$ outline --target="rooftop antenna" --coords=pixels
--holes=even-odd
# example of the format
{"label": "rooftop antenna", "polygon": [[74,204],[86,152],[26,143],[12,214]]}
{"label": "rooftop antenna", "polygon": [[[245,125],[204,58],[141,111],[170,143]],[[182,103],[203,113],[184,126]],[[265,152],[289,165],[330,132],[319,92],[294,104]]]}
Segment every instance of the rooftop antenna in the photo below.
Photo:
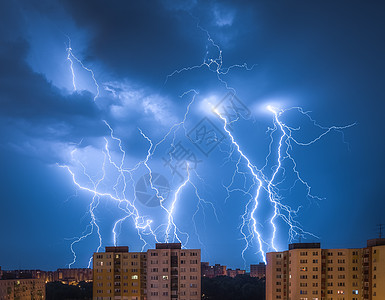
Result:
{"label": "rooftop antenna", "polygon": [[385,225],[385,224],[379,223],[381,224],[377,224],[377,225],[379,229],[379,237],[381,240],[382,236],[383,228]]}

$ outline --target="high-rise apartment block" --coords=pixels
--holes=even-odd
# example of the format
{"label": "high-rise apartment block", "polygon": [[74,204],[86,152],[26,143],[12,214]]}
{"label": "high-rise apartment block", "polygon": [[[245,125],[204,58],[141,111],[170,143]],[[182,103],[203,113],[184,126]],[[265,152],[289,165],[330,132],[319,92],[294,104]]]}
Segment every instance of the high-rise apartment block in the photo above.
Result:
{"label": "high-rise apartment block", "polygon": [[127,300],[145,300],[146,280],[146,253],[134,252],[129,252],[127,247],[106,247],[105,253],[94,253],[93,258],[93,300],[112,300],[116,299]]}
{"label": "high-rise apartment block", "polygon": [[201,270],[201,254],[199,249],[190,250],[188,249],[181,249],[181,244],[177,243],[166,243],[164,244],[156,244],[156,249],[151,249],[146,252],[129,252],[128,247],[106,247],[105,253],[95,253],[93,265],[94,267],[93,300],[97,300],[171,300],[199,300],[201,296],[201,282],[200,278]]}
{"label": "high-rise apartment block", "polygon": [[363,280],[364,284],[363,291],[364,299],[368,299],[379,300],[385,299],[385,238],[380,238],[378,239],[368,240],[367,244],[367,248],[363,248],[363,264],[362,268],[363,272]]}
{"label": "high-rise apartment block", "polygon": [[385,299],[385,284],[379,284],[385,282],[385,239],[369,240],[367,248],[347,249],[321,249],[320,243],[297,243],[289,245],[289,251],[267,253],[266,286],[266,300],[276,299],[291,300],[342,300]]}
{"label": "high-rise apartment block", "polygon": [[147,250],[147,300],[166,300],[170,299],[187,300],[197,300],[201,299],[201,254],[199,249],[187,250],[189,249],[181,249],[181,244],[177,243],[167,243],[163,244],[156,244],[156,249]]}

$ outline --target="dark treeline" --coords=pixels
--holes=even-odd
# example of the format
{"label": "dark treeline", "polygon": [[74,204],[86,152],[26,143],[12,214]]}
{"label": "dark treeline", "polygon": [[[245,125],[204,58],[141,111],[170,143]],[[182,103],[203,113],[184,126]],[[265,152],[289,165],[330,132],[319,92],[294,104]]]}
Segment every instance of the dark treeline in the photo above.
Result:
{"label": "dark treeline", "polygon": [[234,278],[223,276],[212,278],[213,279],[202,277],[202,300],[265,300],[265,280],[251,277],[248,275],[239,275]]}
{"label": "dark treeline", "polygon": [[[251,277],[248,275],[238,275],[237,277],[233,278],[225,276],[216,277],[211,279],[209,278],[202,278],[202,300],[265,300],[265,280]],[[46,300],[92,300],[92,283],[81,282],[77,285],[69,285],[58,282],[46,283]]]}
{"label": "dark treeline", "polygon": [[81,282],[77,285],[70,285],[64,284],[60,282],[51,282],[46,284],[46,299],[49,300],[92,300],[92,282],[90,283],[85,282]]}

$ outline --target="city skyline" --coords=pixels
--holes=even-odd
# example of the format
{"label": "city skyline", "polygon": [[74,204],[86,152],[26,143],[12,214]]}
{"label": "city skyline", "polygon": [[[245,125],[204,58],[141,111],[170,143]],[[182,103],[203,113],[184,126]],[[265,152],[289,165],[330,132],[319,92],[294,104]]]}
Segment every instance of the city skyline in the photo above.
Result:
{"label": "city skyline", "polygon": [[68,0],[46,1],[18,1],[0,3],[0,60],[3,67],[0,76],[1,164],[4,170],[1,182],[0,220],[1,234],[0,265],[5,269],[55,269],[59,267],[83,268],[92,265],[92,254],[110,246],[128,245],[133,252],[147,251],[155,243],[176,242],[188,249],[202,249],[202,261],[225,264],[231,268],[241,268],[264,261],[268,252],[285,250],[288,244],[299,241],[320,243],[326,248],[362,248],[366,240],[376,236],[377,224],[385,222],[381,186],[385,144],[382,133],[385,128],[382,120],[385,109],[382,87],[384,81],[385,21],[383,4],[346,1],[331,3],[296,1],[278,4],[225,1],[184,1],[178,4],[163,0],[146,3],[115,3],[106,7],[100,0],[91,5]]}

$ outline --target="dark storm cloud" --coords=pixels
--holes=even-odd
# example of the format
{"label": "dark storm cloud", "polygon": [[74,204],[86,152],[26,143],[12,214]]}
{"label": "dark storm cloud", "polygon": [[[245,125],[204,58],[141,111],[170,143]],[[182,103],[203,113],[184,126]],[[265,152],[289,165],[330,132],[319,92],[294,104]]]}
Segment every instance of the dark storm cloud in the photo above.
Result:
{"label": "dark storm cloud", "polygon": [[92,100],[92,96],[88,93],[80,94],[74,94],[70,96],[63,96],[60,90],[50,84],[43,75],[34,73],[25,61],[26,56],[28,49],[27,41],[19,41],[14,43],[8,43],[2,46],[0,52],[0,63],[3,68],[0,74],[0,82],[1,86],[0,95],[2,110],[0,113],[8,117],[45,119],[48,118],[63,120],[74,117],[81,116],[88,118],[93,118],[97,116],[98,112]]}
{"label": "dark storm cloud", "polygon": [[43,75],[34,73],[24,60],[29,47],[25,41],[20,40],[16,42],[9,42],[1,45],[0,56],[0,64],[3,68],[0,72],[0,104],[2,108],[0,114],[3,118],[16,121],[23,120],[27,127],[27,131],[34,127],[40,129],[35,131],[33,135],[38,136],[46,136],[47,132],[44,128],[67,128],[62,133],[56,132],[62,139],[71,139],[85,135],[99,135],[97,128],[102,126],[99,122],[101,114],[94,103],[92,95],[86,92],[80,94],[76,93],[69,95],[65,95],[57,88],[47,81]]}
{"label": "dark storm cloud", "polygon": [[93,96],[87,92],[69,94],[57,88],[42,74],[36,73],[26,61],[30,46],[27,40],[28,35],[26,31],[28,25],[24,17],[27,12],[22,10],[23,5],[15,1],[9,1],[0,3],[0,13],[2,25],[0,29],[1,36],[0,45],[0,119],[2,140],[1,144],[2,148],[23,153],[23,155],[30,156],[49,164],[59,162],[66,143],[79,142],[83,137],[98,136],[107,132],[100,121],[101,113],[93,102]]}
{"label": "dark storm cloud", "polygon": [[89,93],[75,93],[68,95],[50,83],[44,76],[33,71],[26,61],[27,55],[29,51],[29,45],[26,39],[27,35],[25,31],[28,25],[24,22],[23,13],[18,2],[8,1],[10,2],[2,2],[0,12],[2,19],[2,26],[0,28],[2,35],[0,42],[0,99],[1,109],[0,114],[3,118],[14,119],[23,119],[28,120],[34,123],[42,123],[48,120],[51,122],[66,122],[70,123],[78,119],[94,119],[101,115],[93,102],[92,97]]}
{"label": "dark storm cloud", "polygon": [[63,2],[80,27],[87,28],[93,38],[88,49],[89,59],[95,59],[99,60],[120,77],[134,77],[139,80],[163,84],[167,74],[171,73],[174,69],[179,68],[189,61],[201,62],[205,49],[201,47],[206,37],[200,32],[195,30],[195,20],[183,11],[170,11],[158,1],[120,2],[108,5],[105,1],[99,0],[90,2],[80,1],[64,1]]}
{"label": "dark storm cloud", "polygon": [[2,26],[0,26],[0,34],[2,42],[12,40],[16,38],[20,37],[23,23],[22,20],[19,7],[16,1],[0,1],[0,18]]}
{"label": "dark storm cloud", "polygon": [[[23,150],[25,155],[33,156],[46,162],[51,163],[62,161],[61,152],[70,151],[67,144],[76,143],[83,139],[89,139],[108,135],[109,131],[102,120],[107,119],[118,132],[119,127],[114,120],[118,112],[122,135],[124,136],[134,130],[133,136],[139,135],[137,127],[140,120],[142,121],[141,126],[146,132],[148,126],[152,124],[153,120],[158,120],[162,115],[164,103],[161,103],[162,99],[151,92],[151,87],[145,89],[129,88],[128,92],[135,94],[132,105],[124,99],[110,97],[109,99],[98,98],[96,104],[93,100],[93,95],[86,91],[74,92],[59,89],[42,74],[35,72],[27,61],[27,57],[31,46],[28,42],[28,34],[27,30],[29,23],[22,17],[32,11],[38,11],[47,18],[48,16],[55,18],[56,7],[43,2],[36,6],[23,1],[22,5],[12,5],[3,9],[2,14],[7,15],[4,11],[8,11],[12,18],[4,18],[4,28],[9,28],[13,30],[12,34],[5,35],[0,44],[0,106],[1,132],[4,137],[2,141],[2,145],[12,145],[12,149]],[[58,65],[67,63],[63,52],[62,61],[57,61]],[[131,146],[131,155],[135,155],[135,147]],[[140,142],[131,141],[133,145],[141,145]],[[85,147],[89,143],[83,143],[80,147]],[[70,68],[64,70],[70,75]],[[95,140],[90,140],[90,144],[95,144]],[[166,114],[165,118],[172,120]],[[57,65],[50,65],[54,69]],[[43,38],[41,44],[45,43]],[[155,118],[151,117],[156,113]],[[44,63],[44,57],[41,58]]]}

